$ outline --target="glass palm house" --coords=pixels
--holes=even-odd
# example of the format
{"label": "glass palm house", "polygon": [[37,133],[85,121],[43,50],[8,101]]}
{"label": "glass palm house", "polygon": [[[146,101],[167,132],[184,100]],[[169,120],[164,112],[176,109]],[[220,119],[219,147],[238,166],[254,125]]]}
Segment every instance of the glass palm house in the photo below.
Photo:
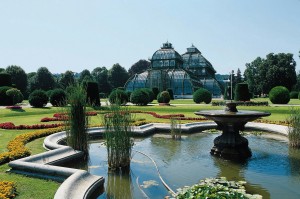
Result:
{"label": "glass palm house", "polygon": [[160,49],[155,52],[150,60],[151,62],[149,69],[139,74],[136,74],[129,78],[125,85],[126,91],[133,91],[140,88],[150,88],[157,87],[161,91],[169,89],[172,89],[175,98],[191,98],[194,91],[202,87],[210,91],[214,97],[221,97],[223,84],[214,77],[216,72],[210,62],[204,58],[199,50],[194,46],[187,48],[187,52],[181,55],[173,48],[171,43],[167,42],[166,41]]}

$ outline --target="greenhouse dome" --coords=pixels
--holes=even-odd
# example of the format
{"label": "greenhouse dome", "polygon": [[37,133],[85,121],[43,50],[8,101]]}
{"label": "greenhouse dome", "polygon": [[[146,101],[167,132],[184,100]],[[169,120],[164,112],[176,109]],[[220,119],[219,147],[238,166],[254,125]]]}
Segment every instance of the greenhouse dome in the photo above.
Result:
{"label": "greenhouse dome", "polygon": [[175,98],[191,98],[194,91],[202,87],[206,88],[212,93],[214,97],[221,97],[221,86],[215,78],[215,71],[210,63],[202,56],[200,51],[194,46],[188,48],[186,53],[181,56],[177,51],[175,51],[171,43],[167,42],[166,41],[160,49],[155,52],[150,60],[151,62],[149,69],[142,73],[133,75],[126,83],[125,87],[127,91],[132,91],[141,88],[152,88],[157,87],[161,91],[169,89],[172,89]]}

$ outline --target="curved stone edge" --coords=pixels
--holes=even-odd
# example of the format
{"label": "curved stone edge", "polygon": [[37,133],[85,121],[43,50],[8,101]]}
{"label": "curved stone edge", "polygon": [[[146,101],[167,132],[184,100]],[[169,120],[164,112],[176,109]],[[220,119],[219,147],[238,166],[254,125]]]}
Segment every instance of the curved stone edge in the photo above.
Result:
{"label": "curved stone edge", "polygon": [[[28,175],[32,175],[38,177],[48,178],[60,181],[64,181],[57,191],[54,198],[57,199],[76,199],[87,198],[98,188],[104,185],[104,177],[92,175],[86,171],[62,167],[51,165],[69,161],[76,158],[82,157],[83,152],[74,150],[70,147],[58,144],[66,137],[66,133],[62,131],[46,137],[44,141],[44,147],[51,151],[13,161],[8,164],[10,165],[12,172],[20,173]],[[152,123],[132,128],[134,136],[146,136],[152,134],[156,131],[170,131],[170,124],[160,123]],[[268,131],[288,136],[288,127],[280,125],[250,122],[246,124],[245,128],[248,129]],[[181,124],[181,129],[183,133],[189,133],[209,129],[213,129],[217,127],[216,123],[212,122],[197,122],[193,123]],[[90,136],[100,136],[104,131],[104,127],[97,127],[95,128],[90,128],[88,132]]]}

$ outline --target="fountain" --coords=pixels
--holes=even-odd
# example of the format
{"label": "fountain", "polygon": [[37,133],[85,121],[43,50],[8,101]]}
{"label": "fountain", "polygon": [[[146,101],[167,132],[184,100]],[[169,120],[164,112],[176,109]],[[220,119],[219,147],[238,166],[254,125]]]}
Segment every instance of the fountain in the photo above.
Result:
{"label": "fountain", "polygon": [[225,110],[200,111],[194,113],[197,115],[200,115],[212,120],[217,123],[218,127],[217,126],[218,130],[222,130],[222,134],[214,139],[214,145],[211,150],[211,154],[226,159],[231,159],[235,160],[245,159],[251,157],[252,155],[250,148],[248,146],[248,140],[244,137],[240,135],[240,131],[244,131],[244,127],[247,122],[252,121],[261,117],[268,116],[271,114],[267,112],[251,111],[238,111],[236,107],[236,102],[227,102]]}

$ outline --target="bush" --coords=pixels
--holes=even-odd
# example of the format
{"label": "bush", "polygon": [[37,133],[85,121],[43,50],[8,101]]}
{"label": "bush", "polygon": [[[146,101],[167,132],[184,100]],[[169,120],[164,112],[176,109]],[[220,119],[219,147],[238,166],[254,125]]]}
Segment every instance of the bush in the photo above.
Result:
{"label": "bush", "polygon": [[11,75],[7,73],[0,73],[0,87],[5,86],[12,86],[12,84]]}
{"label": "bush", "polygon": [[8,86],[3,86],[1,87],[0,88],[0,105],[5,106],[9,105],[13,105],[13,98],[7,95],[6,92],[11,89],[13,88]]}
{"label": "bush", "polygon": [[101,106],[100,101],[99,94],[99,90],[97,82],[87,82],[86,93],[87,91],[87,100],[88,104],[90,104],[92,106]]}
{"label": "bush", "polygon": [[291,112],[290,117],[288,119],[289,129],[288,133],[289,143],[290,146],[296,148],[300,148],[300,109],[292,109]]}
{"label": "bush", "polygon": [[130,99],[132,92],[130,91],[125,91],[125,92],[127,96],[127,102],[131,101],[130,100]]}
{"label": "bush", "polygon": [[250,101],[250,95],[248,87],[248,84],[246,83],[238,83],[235,88],[235,95],[234,97],[235,101]]}
{"label": "bush", "polygon": [[148,94],[149,98],[149,102],[148,103],[152,102],[155,98],[154,94],[152,90],[153,89],[147,88],[143,88],[144,91]]}
{"label": "bush", "polygon": [[274,104],[287,104],[290,100],[289,90],[285,87],[281,86],[277,86],[273,88],[272,88],[270,92],[269,93],[269,97],[270,101]]}
{"label": "bush", "polygon": [[140,105],[147,105],[149,102],[149,95],[145,89],[137,89],[133,91],[131,95],[130,100],[133,104]]}
{"label": "bush", "polygon": [[157,99],[158,103],[169,103],[170,101],[170,96],[168,92],[167,91],[163,91],[158,94]]}
{"label": "bush", "polygon": [[24,98],[23,95],[20,90],[19,90],[15,88],[12,88],[6,91],[6,95],[12,98],[13,102],[13,106],[14,105],[18,103],[21,103],[22,102]]}
{"label": "bush", "polygon": [[127,95],[125,91],[120,89],[116,89],[114,90],[110,93],[110,94],[108,98],[110,103],[113,104],[126,104],[127,102]]}
{"label": "bush", "polygon": [[171,101],[172,100],[174,100],[174,96],[173,91],[171,88],[168,88],[167,90],[169,93]]}
{"label": "bush", "polygon": [[207,89],[201,88],[197,90],[193,93],[193,101],[198,104],[199,103],[203,102],[207,104],[209,104],[210,103],[212,99],[212,95]]}
{"label": "bush", "polygon": [[295,91],[291,91],[290,94],[290,99],[298,99],[299,92]]}
{"label": "bush", "polygon": [[157,95],[159,94],[159,89],[157,87],[153,87],[152,90],[152,91],[154,95],[154,99],[157,99]]}
{"label": "bush", "polygon": [[54,106],[58,107],[59,106],[65,106],[67,103],[67,99],[66,92],[62,89],[56,89],[52,90],[50,97],[50,103]]}
{"label": "bush", "polygon": [[29,97],[29,102],[31,106],[36,107],[40,107],[38,108],[42,107],[46,106],[46,105],[48,102],[48,97],[45,91],[41,90],[36,90],[32,92]]}

